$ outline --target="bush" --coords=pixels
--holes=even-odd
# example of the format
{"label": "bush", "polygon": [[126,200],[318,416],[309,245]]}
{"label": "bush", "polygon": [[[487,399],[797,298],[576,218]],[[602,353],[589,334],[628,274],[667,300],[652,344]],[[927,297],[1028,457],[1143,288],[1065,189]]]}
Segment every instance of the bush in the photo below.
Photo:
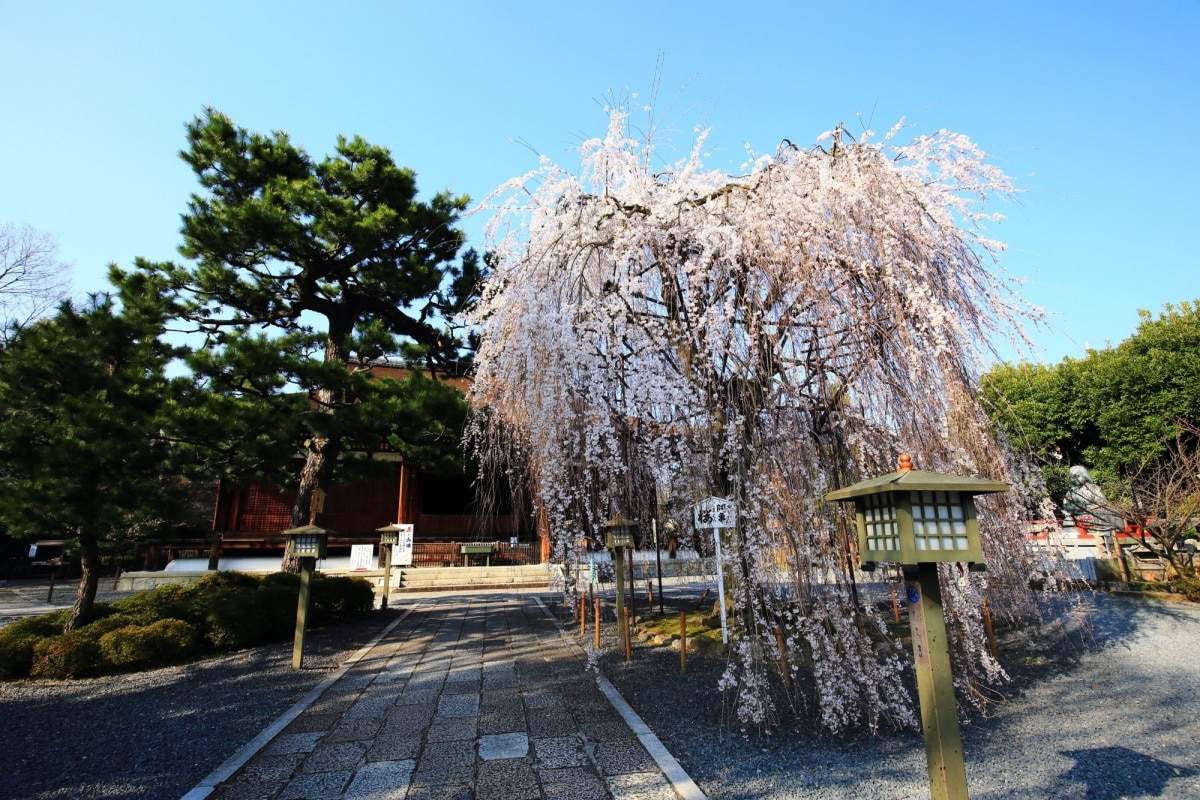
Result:
{"label": "bush", "polygon": [[267,620],[270,610],[261,608],[255,597],[261,581],[253,575],[231,572],[218,572],[207,575],[188,588],[187,596],[191,606],[191,619],[195,620],[203,637],[217,650],[239,649],[256,645],[267,641],[267,633],[271,628]]}
{"label": "bush", "polygon": [[310,618],[313,625],[323,625],[334,621],[359,617],[372,610],[374,603],[374,591],[369,582],[361,578],[337,576],[315,576],[311,587],[310,606],[311,614]]}
{"label": "bush", "polygon": [[183,659],[194,651],[197,637],[195,628],[187,622],[175,619],[163,619],[146,626],[131,625],[115,629],[103,635],[99,640],[100,652],[106,664],[117,669],[141,668],[169,664]]}
{"label": "bush", "polygon": [[19,678],[28,675],[33,663],[33,653],[35,645],[44,639],[39,636],[31,633],[17,634],[0,637],[0,680],[9,680]]}
{"label": "bush", "polygon": [[62,679],[88,676],[97,672],[103,660],[97,641],[78,632],[74,632],[39,641],[33,646],[32,663],[29,673],[32,677]]}
{"label": "bush", "polygon": [[1190,602],[1200,602],[1200,578],[1180,576],[1174,580],[1171,584],[1172,591],[1185,595]]}
{"label": "bush", "polygon": [[20,620],[0,630],[0,679],[8,680],[27,676],[32,666],[34,646],[40,641],[60,635],[68,613],[64,610]]}
{"label": "bush", "polygon": [[147,625],[157,620],[171,618],[192,621],[191,609],[187,592],[190,587],[179,585],[168,585],[134,595],[109,604],[112,610],[134,620],[139,624]]}
{"label": "bush", "polygon": [[[170,663],[202,651],[239,649],[290,638],[294,631],[300,575],[277,573],[260,577],[238,572],[215,572],[189,586],[171,585],[138,594],[110,604],[95,603],[93,622],[67,635],[61,632],[68,612],[64,610],[20,621],[0,630],[0,680],[24,677],[68,678]],[[370,584],[361,578],[324,576],[317,572],[311,583],[309,627],[316,627],[364,615],[374,607],[374,593]]]}

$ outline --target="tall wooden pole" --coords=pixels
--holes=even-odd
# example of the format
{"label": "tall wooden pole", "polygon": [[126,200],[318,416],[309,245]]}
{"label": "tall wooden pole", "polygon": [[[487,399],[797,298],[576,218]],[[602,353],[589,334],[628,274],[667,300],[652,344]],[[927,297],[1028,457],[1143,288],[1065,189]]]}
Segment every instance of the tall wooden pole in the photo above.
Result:
{"label": "tall wooden pole", "polygon": [[301,580],[298,601],[293,651],[292,666],[294,670],[300,670],[302,665],[306,631],[307,613],[309,604],[311,580],[315,565],[315,557],[302,557],[299,559]]}
{"label": "tall wooden pole", "polygon": [[936,562],[917,564],[915,578],[907,576],[906,587],[916,675],[932,800],[968,800],[968,795],[963,752],[957,713],[947,636]]}
{"label": "tall wooden pole", "polygon": [[624,599],[624,557],[623,548],[614,548],[614,559],[616,590],[616,612],[619,641],[624,642],[626,634],[626,620],[624,612],[625,606]]}
{"label": "tall wooden pole", "polygon": [[385,544],[381,544],[384,560],[383,593],[380,610],[386,610],[388,606],[390,590],[390,576],[392,567],[391,563],[392,559],[392,550],[391,545]]}
{"label": "tall wooden pole", "polygon": [[[657,520],[652,518],[652,529],[655,548],[658,583],[658,591],[660,611],[660,616],[665,615],[663,593],[663,586],[661,562],[661,551],[657,529]],[[651,598],[650,605],[652,608],[653,602]]]}

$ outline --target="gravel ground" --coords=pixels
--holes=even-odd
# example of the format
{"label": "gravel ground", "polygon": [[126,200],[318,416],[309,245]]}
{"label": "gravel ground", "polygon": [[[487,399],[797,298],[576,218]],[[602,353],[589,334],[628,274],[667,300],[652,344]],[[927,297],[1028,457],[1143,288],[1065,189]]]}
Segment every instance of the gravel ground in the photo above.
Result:
{"label": "gravel ground", "polygon": [[[1036,641],[1019,634],[1001,638],[1002,659],[1014,678],[986,719],[975,716],[963,728],[969,790],[973,800],[1064,798],[1111,800],[1141,798],[1200,798],[1200,606],[1100,595],[1084,599],[1085,613],[1060,612]],[[618,654],[605,655],[601,668],[699,785],[713,800],[859,798],[926,800],[929,794],[922,736],[918,731],[834,736],[819,730],[806,718],[785,717],[781,730],[768,737],[746,734],[723,723],[720,696],[712,689],[725,664],[722,660],[688,657],[688,673],[680,678],[677,651],[636,652],[630,665]]]}
{"label": "gravel ground", "polygon": [[395,611],[375,613],[368,619],[308,633],[303,670],[291,670],[291,642],[249,650],[190,664],[130,675],[71,681],[33,680],[0,684],[0,797],[9,800],[63,800],[78,798],[125,798],[141,800],[177,800],[337,668],[395,617]]}
{"label": "gravel ground", "polygon": [[[1002,638],[1003,658],[1015,677],[988,719],[973,718],[963,731],[971,796],[976,800],[1008,798],[1200,798],[1200,606],[1099,596],[1085,600],[1090,613],[1063,615],[1038,642],[1019,635]],[[388,617],[380,613],[368,621],[310,634],[304,671],[290,670],[290,643],[137,675],[69,682],[40,681],[0,684],[0,797],[18,800],[81,798],[178,798],[283,712],[385,625]],[[919,732],[830,736],[803,718],[785,718],[782,730],[767,738],[725,726],[715,682],[724,665],[720,659],[689,656],[687,675],[679,677],[677,652],[639,645],[631,665],[618,652],[603,656],[602,669],[712,800],[763,798],[928,798],[923,746]]]}

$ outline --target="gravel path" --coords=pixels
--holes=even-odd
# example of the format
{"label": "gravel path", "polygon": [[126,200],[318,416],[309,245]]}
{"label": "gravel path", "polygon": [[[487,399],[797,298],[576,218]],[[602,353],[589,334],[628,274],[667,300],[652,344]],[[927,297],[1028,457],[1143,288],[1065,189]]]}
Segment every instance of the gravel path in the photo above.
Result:
{"label": "gravel path", "polygon": [[[1200,798],[1200,606],[1101,595],[1086,600],[1087,614],[1064,613],[1037,644],[1017,635],[1002,641],[1002,658],[1013,675],[1005,701],[997,705],[988,719],[973,718],[963,729],[969,789],[973,800],[1084,798],[1091,800]],[[719,697],[711,689],[724,664],[688,658],[689,673],[679,680],[677,652],[637,653],[631,666],[610,654],[604,658],[603,670],[699,785],[713,800],[863,798],[924,800],[929,797],[923,743],[919,732],[836,737],[819,731],[807,720],[789,719],[783,730],[769,737],[747,736],[723,726]]]}
{"label": "gravel path", "polygon": [[[1001,642],[1015,679],[989,719],[974,719],[963,729],[968,779],[973,800],[1012,798],[1200,798],[1200,606],[1100,596],[1087,600],[1087,616],[1067,615],[1037,645],[1017,636]],[[290,671],[290,645],[281,645],[138,675],[70,682],[38,681],[0,684],[0,797],[21,800],[81,798],[177,799],[279,715],[382,628],[387,618],[381,613],[367,622],[311,634],[303,672]],[[631,665],[615,652],[601,658],[602,669],[712,800],[808,798],[928,798],[923,746],[918,732],[836,737],[820,732],[803,718],[787,720],[783,730],[770,737],[747,736],[722,724],[721,699],[713,687],[724,664],[716,659],[689,658],[689,674],[679,677],[677,652],[640,646]]]}

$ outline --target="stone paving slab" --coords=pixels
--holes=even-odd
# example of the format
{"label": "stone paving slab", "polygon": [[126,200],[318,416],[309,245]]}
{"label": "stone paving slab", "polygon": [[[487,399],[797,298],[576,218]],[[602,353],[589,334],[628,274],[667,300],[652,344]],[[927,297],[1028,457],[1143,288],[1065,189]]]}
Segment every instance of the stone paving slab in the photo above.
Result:
{"label": "stone paving slab", "polygon": [[368,800],[704,800],[704,796],[662,744],[604,679],[585,671],[585,655],[534,596],[525,593],[420,598],[399,604],[405,613],[374,642],[349,661],[342,670],[256,739],[258,749],[246,748],[185,796],[184,800],[326,798]]}

